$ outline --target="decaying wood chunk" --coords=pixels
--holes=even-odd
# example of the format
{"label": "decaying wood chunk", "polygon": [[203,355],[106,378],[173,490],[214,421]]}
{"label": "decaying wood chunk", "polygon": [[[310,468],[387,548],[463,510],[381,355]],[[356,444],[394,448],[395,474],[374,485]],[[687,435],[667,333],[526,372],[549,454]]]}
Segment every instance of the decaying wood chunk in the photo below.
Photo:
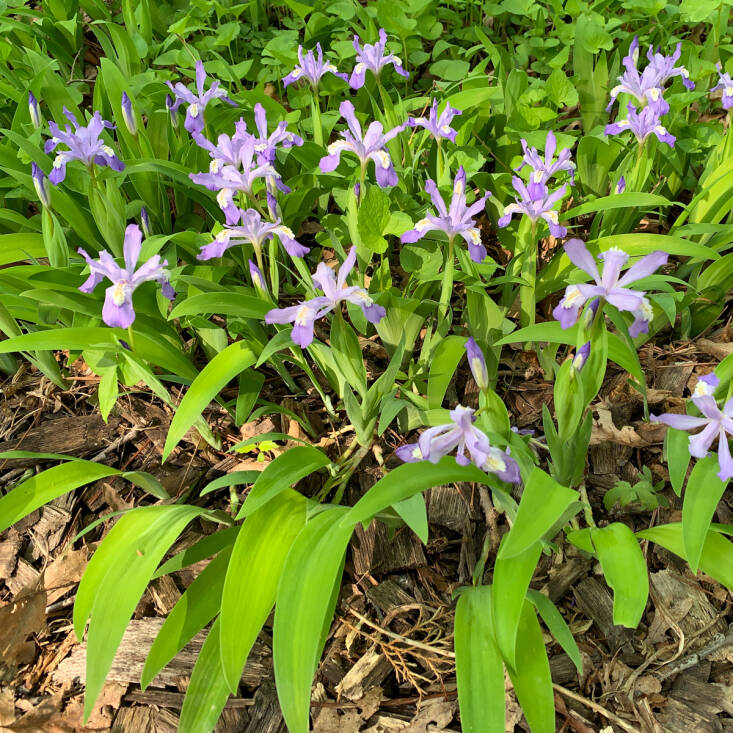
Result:
{"label": "decaying wood chunk", "polygon": [[395,608],[407,604],[414,603],[415,599],[402,588],[395,580],[389,578],[375,586],[369,587],[366,591],[367,598],[383,613],[388,613]]}
{"label": "decaying wood chunk", "polygon": [[3,580],[11,576],[16,566],[20,549],[22,542],[19,534],[12,526],[8,531],[5,540],[0,543],[0,580]]}
{"label": "decaying wood chunk", "polygon": [[629,642],[633,635],[632,631],[623,627],[614,625],[613,620],[613,602],[611,594],[605,585],[596,579],[589,577],[578,583],[574,590],[574,594],[580,610],[595,622],[608,641],[611,648],[614,652]]}
{"label": "decaying wood chunk", "polygon": [[355,571],[359,575],[375,572],[386,573],[406,568],[414,568],[424,566],[427,562],[421,543],[409,528],[402,528],[395,533],[394,537],[390,540],[386,526],[382,523],[374,520],[365,531],[359,523],[356,527],[352,549]]}
{"label": "decaying wood chunk", "polygon": [[336,686],[336,690],[339,694],[352,701],[360,700],[369,689],[378,685],[383,681],[392,668],[389,662],[379,650],[376,645],[372,645],[348,671],[340,683]]}
{"label": "decaying wood chunk", "polygon": [[556,569],[552,568],[550,571],[550,578],[547,585],[547,592],[550,599],[555,603],[561,599],[572,585],[587,573],[592,563],[591,558],[578,555],[579,556],[566,557],[565,562]]}
{"label": "decaying wood chunk", "polygon": [[38,580],[40,573],[27,561],[20,556],[17,563],[16,570],[12,577],[6,580],[6,584],[11,593],[16,596],[26,588],[33,586]]}
{"label": "decaying wood chunk", "polygon": [[670,696],[657,718],[665,733],[718,733],[722,731],[721,721],[715,716],[707,716],[699,712],[697,707],[694,709]]}
{"label": "decaying wood chunk", "polygon": [[268,680],[261,685],[254,696],[254,704],[249,710],[250,721],[244,733],[286,733],[286,728],[278,702],[274,683]]}
{"label": "decaying wood chunk", "polygon": [[[108,676],[108,681],[139,683],[140,677],[147,654],[164,621],[162,618],[145,618],[131,621],[122,639]],[[181,678],[189,676],[206,637],[206,632],[202,630],[150,684],[155,687],[175,686]],[[242,683],[253,688],[270,675],[272,668],[269,650],[258,640],[255,644],[245,667],[242,677]],[[86,642],[76,647],[70,656],[61,662],[51,678],[57,683],[70,682],[84,679],[86,663]]]}

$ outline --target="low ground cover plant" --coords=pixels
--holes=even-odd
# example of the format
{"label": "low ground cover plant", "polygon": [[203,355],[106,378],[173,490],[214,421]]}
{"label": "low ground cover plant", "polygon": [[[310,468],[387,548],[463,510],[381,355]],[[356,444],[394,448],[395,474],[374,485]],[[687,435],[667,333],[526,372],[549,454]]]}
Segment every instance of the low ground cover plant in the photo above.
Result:
{"label": "low ground cover plant", "polygon": [[[0,369],[11,375],[24,358],[61,388],[69,365],[80,357],[99,377],[98,404],[105,420],[127,391],[145,389],[174,410],[162,458],[165,462],[191,428],[217,450],[222,440],[205,421],[205,408],[217,401],[235,426],[289,409],[264,398],[263,384],[275,382],[291,395],[315,398],[332,424],[349,426],[353,438],[339,454],[320,449],[318,428],[296,413],[307,439],[280,452],[261,473],[242,470],[216,478],[194,496],[172,498],[152,475],[136,471],[121,474],[148,495],[116,519],[85,571],[74,604],[74,630],[88,642],[85,711],[90,715],[134,608],[152,578],[213,557],[168,616],[145,662],[143,687],[202,629],[209,628],[181,710],[181,731],[212,730],[273,607],[273,659],[280,707],[290,732],[308,731],[312,684],[339,597],[347,550],[356,527],[376,520],[429,537],[423,491],[462,481],[485,487],[510,528],[493,553],[488,533],[470,585],[457,588],[454,637],[461,725],[465,731],[503,731],[506,671],[532,732],[555,731],[555,709],[543,624],[580,670],[581,652],[554,602],[529,586],[540,555],[555,552],[559,536],[597,560],[613,595],[613,624],[637,627],[648,600],[647,563],[640,543],[654,542],[733,589],[731,527],[712,520],[733,472],[733,354],[699,380],[683,412],[650,413],[639,348],[652,340],[692,340],[726,323],[733,273],[732,51],[727,3],[464,2],[215,3],[110,5],[93,1],[2,8],[5,99],[0,104],[0,169],[5,205],[0,217]],[[601,517],[591,510],[585,479],[593,410],[610,362],[624,370],[648,420],[668,426],[664,446],[672,489],[682,500],[681,520],[636,532],[607,512],[635,501],[651,511],[666,502],[650,473],[607,492]],[[0,501],[2,531],[55,497],[120,470],[88,462],[40,455],[58,464],[6,489]],[[499,394],[499,364],[518,348],[534,355],[554,398],[543,410],[541,432],[520,430]],[[384,473],[352,506],[344,500],[349,482],[370,453]],[[217,526],[204,541],[166,559],[174,541],[194,518]],[[452,384],[470,377],[478,388],[475,404],[459,404]],[[96,49],[93,78],[80,73],[75,59]],[[308,476],[316,493],[299,491]]]}

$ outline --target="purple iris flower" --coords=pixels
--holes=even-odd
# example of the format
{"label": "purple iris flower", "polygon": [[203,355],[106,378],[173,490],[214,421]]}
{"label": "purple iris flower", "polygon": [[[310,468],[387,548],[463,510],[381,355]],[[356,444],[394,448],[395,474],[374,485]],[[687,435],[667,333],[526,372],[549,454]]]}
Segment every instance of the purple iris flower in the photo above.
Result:
{"label": "purple iris flower", "polygon": [[411,127],[422,127],[427,130],[435,140],[439,142],[444,138],[448,139],[454,144],[458,132],[450,126],[454,117],[463,114],[460,110],[453,108],[446,101],[446,106],[440,114],[438,114],[438,100],[434,98],[429,112],[428,117],[409,118],[407,124]]}
{"label": "purple iris flower", "polygon": [[380,187],[387,187],[396,185],[398,181],[389,153],[385,150],[386,143],[392,139],[404,129],[407,123],[400,125],[385,133],[382,124],[377,121],[371,123],[364,135],[360,124],[355,115],[353,104],[349,101],[343,101],[339,108],[340,113],[347,123],[349,129],[341,132],[343,139],[335,141],[328,146],[328,155],[320,159],[320,168],[322,172],[327,173],[335,170],[339,163],[341,154],[346,151],[354,153],[359,159],[364,169],[370,159],[374,161],[376,180]]}
{"label": "purple iris flower", "polygon": [[140,211],[142,228],[145,237],[149,237],[151,233],[151,229],[149,216],[147,211],[145,207],[141,207],[141,213]]}
{"label": "purple iris flower", "polygon": [[255,122],[259,136],[256,140],[255,149],[262,160],[270,163],[274,162],[278,145],[282,145],[283,149],[303,145],[303,139],[297,135],[287,131],[287,121],[281,121],[272,133],[268,134],[268,128],[265,108],[258,102],[254,109]]}
{"label": "purple iris flower", "polygon": [[182,103],[188,103],[184,126],[189,133],[200,132],[204,129],[204,110],[212,100],[220,98],[233,106],[237,106],[235,102],[229,98],[224,90],[219,88],[220,82],[215,80],[208,91],[204,91],[204,85],[207,77],[203,62],[198,60],[195,65],[195,73],[197,92],[196,95],[180,82],[173,85],[170,81],[165,81],[173,95],[173,99],[166,105],[173,116]]}
{"label": "purple iris flower", "polygon": [[[668,413],[657,416],[650,415],[651,422],[659,422],[678,430],[693,430],[699,428],[705,428],[700,432],[689,437],[689,454],[696,458],[704,458],[708,453],[714,441],[718,438],[718,458],[720,470],[717,475],[723,482],[733,477],[733,462],[728,441],[729,436],[733,437],[733,398],[729,399],[721,410],[711,393],[703,390],[701,394],[693,394],[692,401],[695,407],[702,413],[703,417]],[[718,380],[712,375],[707,375],[714,378],[704,383],[709,389],[711,381]]]}
{"label": "purple iris flower", "polygon": [[578,350],[572,361],[572,369],[578,373],[582,370],[590,354],[591,347],[591,343],[589,340]]}
{"label": "purple iris flower", "polygon": [[620,194],[625,191],[626,185],[625,177],[622,174],[618,180],[615,186],[614,191],[615,194]]}
{"label": "purple iris flower", "polygon": [[68,149],[57,154],[53,163],[53,169],[48,177],[50,182],[55,185],[64,180],[66,173],[66,164],[72,160],[79,160],[89,168],[94,164],[102,166],[108,166],[117,171],[123,170],[125,166],[117,157],[112,149],[100,138],[103,128],[114,129],[114,125],[107,121],[103,120],[99,111],[95,112],[89,122],[88,126],[82,126],[77,122],[76,117],[64,106],[64,114],[74,128],[74,132],[67,124],[63,132],[53,120],[48,123],[52,136],[45,144],[44,152],[48,153],[52,151],[60,144],[66,145]]}
{"label": "purple iris flower", "polygon": [[489,380],[486,362],[483,353],[473,337],[469,337],[465,345],[466,352],[470,370],[479,389],[484,390],[488,389],[489,385]]}
{"label": "purple iris flower", "polygon": [[673,148],[676,140],[660,122],[660,113],[658,108],[648,105],[639,110],[630,102],[627,106],[628,112],[627,118],[607,125],[604,131],[604,135],[620,134],[630,129],[641,145],[652,133],[662,142]]}
{"label": "purple iris flower", "polygon": [[259,212],[253,209],[239,210],[239,224],[225,227],[217,233],[212,243],[205,245],[197,256],[198,260],[207,260],[222,256],[225,251],[231,247],[249,242],[257,249],[266,241],[277,235],[288,253],[294,257],[301,257],[311,250],[295,240],[292,230],[281,224],[279,220],[275,222],[269,222],[264,220]]}
{"label": "purple iris flower", "polygon": [[267,287],[261,270],[250,260],[248,260],[249,271],[254,287],[263,294],[267,295]]}
{"label": "purple iris flower", "polygon": [[558,305],[553,311],[553,316],[560,322],[563,329],[569,328],[576,323],[581,308],[588,300],[602,298],[619,310],[631,312],[635,319],[628,331],[633,338],[648,331],[648,324],[653,315],[651,307],[643,291],[630,290],[627,286],[652,274],[668,261],[668,254],[662,251],[656,251],[640,259],[621,277],[620,272],[629,259],[628,254],[617,248],[611,248],[598,256],[604,263],[602,277],[599,272],[593,257],[581,240],[572,238],[564,246],[565,251],[572,263],[585,272],[594,280],[595,284],[581,284],[568,286],[563,297]]}
{"label": "purple iris flower", "polygon": [[37,99],[33,93],[29,90],[28,99],[29,115],[34,128],[39,129],[41,126],[41,116],[39,104]]}
{"label": "purple iris flower", "polygon": [[78,290],[90,294],[106,276],[113,284],[106,289],[105,300],[102,313],[104,323],[111,327],[127,328],[135,321],[135,313],[132,302],[132,296],[135,289],[144,282],[154,280],[161,284],[163,296],[171,300],[175,297],[175,293],[169,282],[169,273],[164,269],[167,264],[165,260],[161,261],[160,255],[155,255],[139,268],[135,270],[139,257],[142,244],[142,232],[137,224],[131,224],[126,227],[123,250],[125,264],[124,268],[119,267],[107,251],[101,251],[98,260],[93,260],[82,247],[77,250],[85,259],[90,269],[90,275]]}
{"label": "purple iris flower", "polygon": [[557,145],[555,134],[550,130],[547,134],[545,146],[544,160],[536,148],[530,148],[525,138],[520,140],[524,152],[524,156],[520,165],[515,171],[521,170],[526,165],[532,167],[531,182],[546,184],[553,176],[562,171],[568,171],[570,178],[570,184],[574,186],[575,165],[571,160],[571,149],[565,148],[559,152],[557,160],[553,160]]}
{"label": "purple iris flower", "polygon": [[530,182],[527,187],[519,177],[513,175],[512,184],[519,197],[515,201],[504,208],[502,217],[498,221],[498,226],[502,228],[507,226],[515,213],[527,215],[534,223],[541,218],[547,222],[552,236],[559,238],[564,237],[567,233],[567,229],[559,224],[558,213],[553,210],[554,205],[565,196],[567,189],[567,184],[563,184],[561,188],[551,193],[544,183]]}
{"label": "purple iris flower", "polygon": [[313,278],[313,287],[320,290],[325,294],[290,307],[270,310],[265,316],[265,322],[269,324],[279,324],[294,323],[291,336],[294,343],[303,348],[311,344],[314,337],[314,322],[338,306],[344,300],[360,306],[366,319],[371,323],[378,323],[386,314],[385,308],[374,303],[368,292],[363,287],[346,285],[346,279],[356,263],[356,248],[352,247],[346,259],[341,266],[337,276],[331,268],[321,261]]}
{"label": "purple iris flower", "polygon": [[611,109],[619,94],[624,93],[634,97],[640,105],[649,104],[657,108],[660,114],[666,114],[669,110],[669,106],[663,97],[664,84],[672,77],[681,76],[686,89],[694,89],[694,83],[689,79],[689,75],[685,67],[674,66],[681,54],[681,44],[678,44],[673,56],[664,56],[650,47],[647,56],[650,62],[640,75],[638,68],[639,52],[638,36],[634,38],[629,48],[629,53],[623,60],[625,71],[618,79],[620,83],[612,89],[607,111]]}
{"label": "purple iris flower", "polygon": [[126,126],[131,135],[135,136],[137,133],[137,126],[131,100],[129,96],[126,92],[123,92],[121,99],[121,106],[123,118]]}
{"label": "purple iris flower", "polygon": [[40,167],[35,162],[31,162],[31,171],[34,187],[41,203],[46,207],[50,207],[50,194],[47,179]]}
{"label": "purple iris flower", "polygon": [[719,77],[718,84],[711,89],[710,92],[722,91],[722,105],[725,110],[729,109],[733,107],[733,79],[729,73],[723,73],[719,62],[717,66]]}
{"label": "purple iris flower", "polygon": [[346,74],[338,72],[335,66],[326,60],[324,63],[322,47],[319,42],[316,45],[317,53],[317,58],[311,49],[304,56],[302,45],[298,47],[298,63],[290,73],[282,80],[285,87],[292,83],[303,80],[307,81],[313,89],[317,89],[321,78],[328,72],[347,82],[349,77]]}
{"label": "purple iris flower", "polygon": [[495,473],[501,480],[512,483],[518,483],[520,479],[519,467],[510,456],[508,451],[503,451],[491,445],[487,436],[478,428],[473,425],[476,419],[473,409],[459,405],[450,411],[451,423],[426,429],[420,436],[417,443],[407,444],[398,448],[395,452],[400,459],[406,462],[417,462],[425,460],[436,463],[456,449],[456,463],[466,466],[472,463],[485,471]]}
{"label": "purple iris flower", "polygon": [[709,373],[700,377],[695,386],[693,393],[693,397],[696,397],[713,395],[720,383],[720,379],[713,373]]}
{"label": "purple iris flower", "polygon": [[[227,224],[236,224],[240,217],[239,209],[234,203],[234,194],[240,190],[252,199],[254,182],[259,178],[273,179],[277,188],[286,193],[291,190],[283,183],[279,175],[270,163],[260,161],[255,149],[256,139],[248,133],[237,142],[236,155],[240,168],[229,162],[222,165],[222,158],[213,157],[210,171],[189,175],[192,181],[213,191],[218,191],[217,202],[226,215]],[[213,156],[223,151],[209,143],[209,150]],[[201,144],[204,137],[196,141]]]}
{"label": "purple iris flower", "polygon": [[378,79],[384,66],[392,64],[396,72],[405,78],[409,78],[409,73],[403,68],[401,60],[393,54],[385,54],[387,39],[386,29],[379,29],[379,41],[374,44],[364,44],[363,49],[360,45],[359,35],[354,36],[353,43],[356,53],[356,64],[348,82],[353,89],[360,89],[365,83],[366,70],[370,70]]}
{"label": "purple iris flower", "polygon": [[480,231],[476,226],[473,217],[483,211],[486,199],[492,194],[487,192],[470,206],[466,206],[466,176],[464,168],[460,166],[454,181],[453,193],[449,208],[445,204],[433,179],[427,179],[425,188],[438,212],[438,216],[428,213],[425,218],[417,222],[414,228],[404,233],[401,238],[402,243],[412,243],[418,241],[429,231],[436,230],[445,232],[450,239],[458,235],[462,236],[468,245],[471,259],[479,264],[487,255],[486,249],[481,242]]}

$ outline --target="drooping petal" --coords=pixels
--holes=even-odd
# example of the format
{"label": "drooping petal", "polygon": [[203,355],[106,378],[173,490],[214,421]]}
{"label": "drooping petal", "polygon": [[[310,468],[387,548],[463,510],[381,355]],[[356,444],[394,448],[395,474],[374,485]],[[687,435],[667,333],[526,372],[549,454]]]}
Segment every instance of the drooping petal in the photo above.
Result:
{"label": "drooping petal", "polygon": [[601,278],[595,260],[591,254],[587,249],[585,243],[579,239],[575,238],[567,241],[563,246],[565,252],[573,264],[587,274],[598,284],[600,284]]}
{"label": "drooping petal", "polygon": [[132,303],[132,288],[121,287],[121,283],[115,283],[107,288],[105,292],[105,299],[102,312],[102,317],[105,324],[110,327],[128,328],[135,321],[135,312]]}
{"label": "drooping petal", "polygon": [[126,268],[130,274],[134,271],[138,261],[142,246],[142,233],[138,224],[131,224],[126,227],[124,238],[123,251]]}

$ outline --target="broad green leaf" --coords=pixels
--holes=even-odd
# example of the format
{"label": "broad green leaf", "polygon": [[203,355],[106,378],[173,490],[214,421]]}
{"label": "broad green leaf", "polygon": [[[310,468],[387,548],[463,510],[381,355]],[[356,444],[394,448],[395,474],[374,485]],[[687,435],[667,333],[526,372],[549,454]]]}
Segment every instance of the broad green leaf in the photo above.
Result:
{"label": "broad green leaf", "polygon": [[0,533],[28,514],[55,499],[79,487],[109,476],[122,474],[119,470],[98,463],[77,459],[48,469],[22,482],[0,498]]}
{"label": "broad green leaf", "polygon": [[145,589],[161,559],[186,525],[202,512],[201,508],[185,505],[157,505],[135,509],[123,516],[106,536],[90,561],[78,589],[74,613],[74,624],[78,637],[82,633],[86,619],[90,618],[87,642],[86,686],[84,711],[85,721],[89,718],[107,675],[124,632]]}
{"label": "broad green leaf", "polygon": [[596,212],[620,208],[635,207],[645,207],[649,208],[661,206],[672,206],[673,202],[662,196],[655,194],[639,192],[616,194],[595,199],[568,210],[562,214],[562,219],[566,220]]}
{"label": "broad green leaf", "polygon": [[503,733],[505,721],[505,704],[504,665],[493,636],[491,587],[487,586],[465,588],[459,597],[456,609],[454,625],[454,637],[456,672],[462,732],[467,733]]}
{"label": "broad green leaf", "polygon": [[217,555],[201,572],[184,592],[168,615],[149,650],[141,676],[140,684],[144,690],[156,676],[183,648],[188,642],[212,620],[220,610],[224,580],[232,551],[229,545]]}
{"label": "broad green leaf", "polygon": [[170,496],[158,479],[149,473],[141,471],[129,471],[121,474],[122,478],[126,479],[135,485],[143,489],[156,498],[163,500],[171,500]]}
{"label": "broad green leaf", "polygon": [[524,601],[521,611],[517,639],[516,665],[508,669],[517,697],[530,729],[534,733],[556,733],[554,697],[549,663],[542,636],[542,632],[533,605],[528,601]]}
{"label": "broad green leaf", "polygon": [[240,529],[239,525],[222,529],[211,535],[207,535],[189,547],[177,553],[159,567],[153,575],[153,579],[182,569],[216,554],[233,544]]}
{"label": "broad green leaf", "polygon": [[340,526],[346,511],[345,507],[334,507],[320,513],[311,520],[295,540],[287,557],[278,589],[273,628],[273,656],[276,685],[281,708],[289,733],[308,733],[311,687],[332,618],[346,550],[354,525]]}
{"label": "broad green leaf", "polygon": [[[541,553],[541,544],[537,542],[520,554],[510,557],[501,557],[501,545],[495,565],[492,589],[495,637],[504,659],[508,666],[515,667],[517,660],[521,663],[521,658],[517,656],[517,637],[520,618],[528,587]],[[502,544],[507,540],[505,535]]]}
{"label": "broad green leaf", "polygon": [[457,482],[473,482],[485,484],[490,482],[489,476],[474,466],[459,466],[453,457],[445,457],[437,465],[426,461],[421,463],[404,464],[394,469],[376,483],[355,505],[344,519],[342,526],[354,525],[368,520],[376,514],[408,497],[432,487]]}
{"label": "broad green leaf", "polygon": [[305,525],[306,515],[306,499],[294,491],[289,489],[278,495],[247,517],[237,537],[227,571],[221,598],[221,658],[224,677],[232,693],[236,694],[244,665],[254,643],[274,604],[283,566],[295,538]]}
{"label": "broad green leaf", "polygon": [[449,335],[440,340],[431,358],[427,389],[428,409],[435,409],[441,407],[446,391],[453,378],[459,362],[465,354],[465,346],[466,340],[463,336]]}
{"label": "broad green leaf", "polygon": [[394,504],[393,508],[402,519],[418,537],[425,544],[427,544],[429,528],[428,527],[428,521],[424,497],[420,494],[415,494]]}
{"label": "broad green leaf", "polygon": [[219,649],[221,641],[219,619],[211,627],[193,669],[190,681],[186,691],[177,733],[209,733],[213,731],[229,696],[229,690],[223,677]]}
{"label": "broad green leaf", "polygon": [[613,609],[613,624],[634,628],[638,627],[648,599],[649,585],[646,561],[634,533],[623,523],[613,523],[603,528],[591,530],[591,538],[607,582],[614,592]]}
{"label": "broad green leaf", "polygon": [[289,449],[272,461],[260,475],[250,490],[247,497],[236,518],[240,519],[249,516],[277,495],[295,484],[306,476],[330,464],[330,459],[320,450],[312,446],[296,446]]}
{"label": "broad green leaf", "polygon": [[545,342],[571,345],[575,345],[577,341],[577,325],[567,329],[563,329],[558,321],[548,321],[523,328],[513,332],[496,342],[494,346],[501,346],[512,343],[537,342]]}
{"label": "broad green leaf", "polygon": [[[700,558],[699,566],[701,570],[733,592],[733,544],[717,532],[709,530]],[[682,523],[670,523],[639,532],[637,536],[659,544],[680,557],[686,560],[682,527]]]}
{"label": "broad green leaf", "polygon": [[336,369],[340,372],[345,384],[354,388],[364,401],[367,389],[367,381],[366,370],[362,353],[357,336],[353,329],[347,324],[339,310],[332,322],[330,335],[331,339],[331,347],[334,356]]}
{"label": "broad green leaf", "polygon": [[217,314],[262,320],[267,312],[272,308],[271,304],[262,299],[251,296],[238,294],[234,298],[231,293],[200,293],[189,297],[177,304],[168,317],[169,320],[191,315]]}
{"label": "broad green leaf", "polygon": [[538,591],[529,588],[527,595],[528,600],[534,605],[553,636],[574,663],[579,675],[582,675],[582,660],[580,651],[570,629],[554,603],[546,596]]}
{"label": "broad green leaf", "polygon": [[[688,480],[685,490],[682,513],[682,522],[685,553],[692,572],[696,573],[700,563],[700,559],[713,516],[728,483],[720,480],[717,475],[720,469],[717,455],[711,455],[696,462]],[[684,450],[689,456],[689,450]]]}
{"label": "broad green leaf", "polygon": [[233,471],[210,482],[201,490],[200,495],[203,496],[224,487],[230,487],[245,484],[253,484],[261,474],[261,471],[251,470],[245,471]]}
{"label": "broad green leaf", "polygon": [[227,383],[254,363],[256,358],[253,352],[246,342],[240,341],[229,345],[225,350],[215,356],[206,366],[191,384],[176,411],[170,426],[163,451],[162,460],[165,461],[173,449],[210,403]]}
{"label": "broad green leaf", "polygon": [[523,492],[514,524],[501,545],[499,557],[508,558],[522,554],[542,538],[573,503],[579,499],[578,493],[561,485],[538,467],[531,473]]}
{"label": "broad green leaf", "polygon": [[665,438],[664,451],[668,466],[670,478],[670,482],[675,493],[680,496],[689,465],[691,461],[691,456],[689,452],[689,442],[690,434],[685,431],[672,428],[668,428]]}

